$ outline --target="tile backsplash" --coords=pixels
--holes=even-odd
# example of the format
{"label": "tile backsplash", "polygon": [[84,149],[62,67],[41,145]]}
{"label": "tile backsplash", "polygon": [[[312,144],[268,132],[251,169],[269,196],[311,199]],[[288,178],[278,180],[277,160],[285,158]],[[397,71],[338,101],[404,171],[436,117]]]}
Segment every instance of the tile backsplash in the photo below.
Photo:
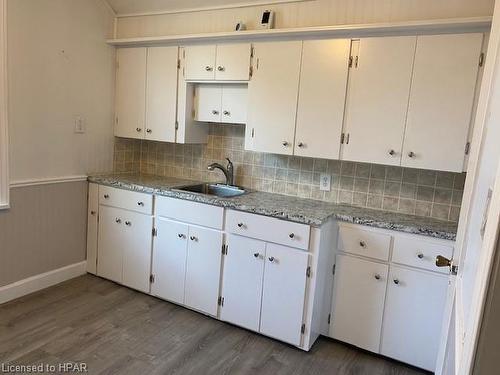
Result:
{"label": "tile backsplash", "polygon": [[[440,172],[372,164],[268,154],[248,151],[244,150],[244,125],[211,124],[207,145],[186,145],[119,138],[115,138],[114,168],[115,172],[137,172],[205,181],[224,181],[224,175],[219,171],[207,171],[207,165],[215,161],[225,165],[225,158],[229,157],[235,165],[235,183],[252,189],[326,201],[417,215],[451,221],[458,221],[465,177],[465,173]],[[327,173],[331,175],[331,192],[319,191],[320,173]]]}

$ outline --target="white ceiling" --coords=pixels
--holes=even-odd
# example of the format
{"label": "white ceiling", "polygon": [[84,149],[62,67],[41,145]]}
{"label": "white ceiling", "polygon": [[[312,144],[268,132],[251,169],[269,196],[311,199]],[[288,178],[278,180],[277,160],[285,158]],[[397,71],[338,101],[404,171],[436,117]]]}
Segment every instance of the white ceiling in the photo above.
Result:
{"label": "white ceiling", "polygon": [[216,9],[269,4],[289,2],[309,1],[311,0],[106,0],[117,15],[157,13],[161,12],[174,13],[193,10]]}

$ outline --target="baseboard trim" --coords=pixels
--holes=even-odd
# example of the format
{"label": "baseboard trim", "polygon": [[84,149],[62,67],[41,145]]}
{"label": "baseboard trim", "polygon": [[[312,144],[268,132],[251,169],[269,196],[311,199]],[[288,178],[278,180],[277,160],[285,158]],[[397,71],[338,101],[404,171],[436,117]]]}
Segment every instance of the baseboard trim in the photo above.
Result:
{"label": "baseboard trim", "polygon": [[1,304],[26,295],[46,288],[76,277],[86,273],[86,260],[78,263],[73,264],[54,270],[27,278],[5,286],[0,287],[0,304]]}

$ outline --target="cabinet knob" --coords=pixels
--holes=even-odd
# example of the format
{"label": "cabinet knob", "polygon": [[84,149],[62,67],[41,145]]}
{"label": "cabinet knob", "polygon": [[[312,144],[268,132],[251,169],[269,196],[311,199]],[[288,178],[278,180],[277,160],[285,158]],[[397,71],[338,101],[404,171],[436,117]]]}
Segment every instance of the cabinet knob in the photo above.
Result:
{"label": "cabinet knob", "polygon": [[91,213],[91,215],[95,216],[96,215],[96,211],[93,210],[89,213]]}
{"label": "cabinet knob", "polygon": [[136,130],[137,132],[141,132],[142,130],[142,128],[137,127]]}
{"label": "cabinet knob", "polygon": [[108,194],[104,194],[104,196],[102,196],[106,199],[109,199],[110,196]]}
{"label": "cabinet knob", "polygon": [[359,243],[360,247],[365,248],[367,247],[365,246],[367,246],[365,241],[360,241]]}
{"label": "cabinet knob", "polygon": [[282,144],[285,148],[286,147],[290,144],[286,141],[283,141]]}
{"label": "cabinet knob", "polygon": [[116,218],[115,221],[115,222],[119,224],[123,221],[119,218]]}
{"label": "cabinet knob", "polygon": [[125,225],[130,226],[133,224],[129,221],[125,221]]}
{"label": "cabinet knob", "polygon": [[424,254],[423,253],[419,253],[418,255],[417,253],[417,257],[420,259],[423,259],[424,258]]}
{"label": "cabinet knob", "polygon": [[146,132],[150,134],[151,132],[152,134],[152,129],[147,129]]}
{"label": "cabinet knob", "polygon": [[181,233],[179,233],[178,236],[178,238],[182,239],[185,238],[185,235]]}
{"label": "cabinet knob", "polygon": [[304,143],[303,142],[299,142],[298,145],[299,149],[300,148],[304,147]]}
{"label": "cabinet knob", "polygon": [[217,70],[221,72],[224,71],[225,71],[225,67],[223,66],[219,66],[218,65]]}
{"label": "cabinet knob", "polygon": [[190,236],[190,240],[193,241],[197,241],[198,240],[197,237],[194,236]]}
{"label": "cabinet knob", "polygon": [[241,222],[236,225],[240,228],[242,228],[244,225],[244,223]]}
{"label": "cabinet knob", "polygon": [[408,153],[408,157],[412,158],[415,157],[415,153],[411,151]]}
{"label": "cabinet knob", "polygon": [[393,156],[397,153],[395,151],[391,149],[391,150],[388,152],[390,156]]}
{"label": "cabinet knob", "polygon": [[206,66],[205,69],[207,71],[211,71],[214,69],[210,66]]}
{"label": "cabinet knob", "polygon": [[144,202],[137,202],[137,205],[140,206],[144,206]]}
{"label": "cabinet knob", "polygon": [[395,279],[393,280],[394,284],[399,285],[400,281],[397,279]]}
{"label": "cabinet knob", "polygon": [[290,233],[289,236],[290,239],[292,239],[296,236],[295,235],[294,233]]}
{"label": "cabinet knob", "polygon": [[230,112],[226,110],[224,112],[223,110],[223,114],[226,116],[229,116],[230,114]]}
{"label": "cabinet knob", "polygon": [[258,252],[253,254],[255,258],[258,258],[260,254]]}
{"label": "cabinet knob", "polygon": [[382,277],[378,274],[374,275],[374,277],[376,280],[380,280],[381,278]]}
{"label": "cabinet knob", "polygon": [[271,263],[275,262],[275,258],[273,257],[269,257],[268,259]]}
{"label": "cabinet knob", "polygon": [[215,110],[213,110],[212,113],[214,115],[218,115],[219,113],[219,111]]}

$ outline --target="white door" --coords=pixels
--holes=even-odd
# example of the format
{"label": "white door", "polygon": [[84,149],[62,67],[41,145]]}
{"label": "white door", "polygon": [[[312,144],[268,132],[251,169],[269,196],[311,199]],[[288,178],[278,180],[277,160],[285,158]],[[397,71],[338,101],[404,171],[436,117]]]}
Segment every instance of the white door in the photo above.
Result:
{"label": "white door", "polygon": [[291,155],[293,150],[300,67],[301,61],[302,41],[288,41],[286,42],[274,42],[258,43],[254,45],[253,76],[249,82],[248,91],[248,112],[247,127],[249,134],[253,134],[252,149],[256,151]]}
{"label": "white door", "polygon": [[99,185],[94,183],[89,183],[88,188],[88,199],[87,230],[87,272],[94,274],[97,272],[97,260],[98,238],[98,223],[99,197],[98,193]]}
{"label": "white door", "polygon": [[123,214],[122,224],[124,231],[122,232],[123,250],[123,284],[134,289],[147,293],[149,293],[150,289],[151,262],[152,242],[153,216],[126,211]]}
{"label": "white door", "polygon": [[335,40],[324,40],[304,41],[302,59],[295,142],[295,155],[301,156],[332,159],[339,159],[341,137],[343,122],[348,72],[348,65],[351,40],[333,39]]}
{"label": "white door", "polygon": [[217,45],[216,60],[216,67],[215,78],[216,80],[231,81],[239,81],[237,80],[245,81],[249,79],[251,47],[251,45],[247,43],[243,44],[225,44]]}
{"label": "white door", "polygon": [[145,129],[145,106],[146,84],[146,48],[119,48],[117,51],[116,93],[115,112],[115,127],[114,132],[115,136],[129,138],[144,138]]}
{"label": "white door", "polygon": [[122,284],[123,249],[125,245],[124,238],[124,215],[127,211],[115,208],[104,206],[100,206],[99,215],[98,246],[97,275]]}
{"label": "white door", "polygon": [[462,172],[474,98],[483,38],[483,34],[453,34],[451,35],[431,35],[418,37],[416,51],[402,159],[402,165],[407,167]]}
{"label": "white door", "polygon": [[[306,273],[309,259],[309,254],[305,251],[295,249],[279,245],[268,243],[266,247],[266,257],[265,261],[260,329],[261,333],[297,346],[301,344],[303,318],[307,277]],[[306,328],[310,330],[311,326]]]}
{"label": "white door", "polygon": [[264,268],[266,243],[261,241],[229,234],[228,241],[228,252],[224,259],[224,267],[222,289],[221,295],[225,299],[221,310],[221,319],[254,331],[259,331],[263,276]]}
{"label": "white door", "polygon": [[216,45],[200,45],[198,46],[190,46],[184,47],[185,58],[184,79],[192,81],[214,80],[215,76],[216,50]]}
{"label": "white door", "polygon": [[345,137],[342,152],[342,159],[361,162],[377,163],[389,165],[400,165],[403,136],[405,127],[416,40],[414,36],[367,38],[352,42],[352,66],[350,70],[344,128]]}
{"label": "white door", "polygon": [[146,102],[146,126],[145,139],[167,142],[175,142],[176,106],[177,108],[178,47],[155,47],[148,48],[147,63],[147,79]]}
{"label": "white door", "polygon": [[191,226],[189,228],[188,249],[186,269],[185,292],[185,305],[213,316],[217,316],[221,263],[221,254],[223,234],[219,231]]}
{"label": "white door", "polygon": [[205,122],[221,122],[221,108],[222,90],[222,86],[218,84],[197,84],[195,88],[195,120]]}
{"label": "white door", "polygon": [[330,336],[334,338],[373,352],[379,353],[384,303],[387,285],[388,265],[344,255],[337,255],[335,272],[334,291],[330,327]]}
{"label": "white door", "polygon": [[157,231],[157,235],[154,239],[152,268],[152,272],[155,278],[154,282],[151,287],[151,293],[156,296],[180,304],[184,304],[184,291],[186,267],[188,236],[188,225],[160,218],[158,218],[155,223]]}
{"label": "white door", "polygon": [[245,124],[247,120],[247,105],[248,107],[247,98],[248,86],[245,84],[230,84],[222,86],[221,123]]}
{"label": "white door", "polygon": [[424,369],[435,372],[437,355],[439,347],[444,310],[448,285],[448,276],[423,271],[411,270],[406,268],[391,266],[387,290],[382,337],[381,354]]}

